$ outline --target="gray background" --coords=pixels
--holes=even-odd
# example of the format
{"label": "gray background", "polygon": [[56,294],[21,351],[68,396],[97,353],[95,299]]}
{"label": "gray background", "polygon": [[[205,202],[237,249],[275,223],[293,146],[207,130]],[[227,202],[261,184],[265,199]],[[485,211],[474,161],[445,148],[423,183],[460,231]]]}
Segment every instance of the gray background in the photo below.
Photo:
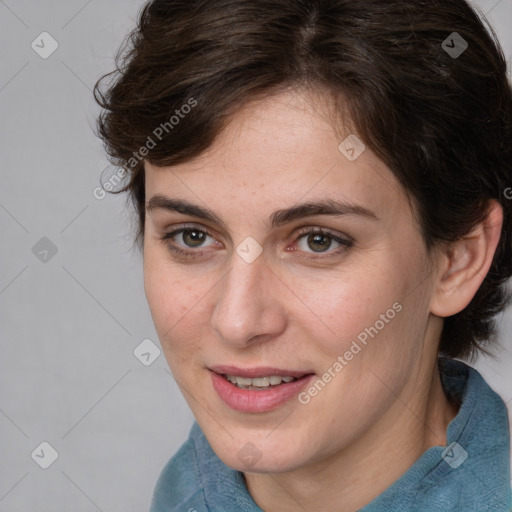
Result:
{"label": "gray background", "polygon": [[[160,470],[185,439],[193,418],[169,372],[163,354],[146,367],[132,351],[146,338],[159,345],[144,294],[141,255],[131,248],[133,217],[122,195],[96,199],[93,194],[108,163],[93,130],[98,110],[90,94],[97,77],[113,68],[113,56],[128,30],[132,27],[142,1],[132,0],[4,0],[0,0],[0,340],[0,512],[93,512],[137,512],[148,510],[151,494]],[[512,409],[512,352],[511,347],[512,313],[501,316],[500,337],[503,346],[496,360],[480,358],[474,365]],[[512,53],[512,0],[482,0],[478,3],[496,28],[509,60]],[[51,42],[38,36],[46,30],[60,46],[45,60],[30,47],[33,40],[46,52]],[[50,461],[50,451],[39,443],[46,441],[58,452],[58,459],[46,470],[36,464]]]}

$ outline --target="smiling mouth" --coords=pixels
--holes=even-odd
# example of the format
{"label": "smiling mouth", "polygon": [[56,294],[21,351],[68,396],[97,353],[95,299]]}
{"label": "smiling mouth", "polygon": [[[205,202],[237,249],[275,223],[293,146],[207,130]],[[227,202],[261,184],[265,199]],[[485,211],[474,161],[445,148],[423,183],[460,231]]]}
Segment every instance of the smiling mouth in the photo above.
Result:
{"label": "smiling mouth", "polygon": [[299,380],[296,377],[275,375],[255,378],[243,377],[233,375],[223,374],[222,376],[227,380],[239,388],[247,390],[258,390],[256,391],[267,390],[279,386],[283,383],[287,383]]}
{"label": "smiling mouth", "polygon": [[310,371],[298,371],[268,367],[244,368],[233,366],[217,366],[209,369],[211,374],[213,388],[226,405],[237,411],[247,413],[265,413],[277,408],[290,400],[312,381],[315,375]]}
{"label": "smiling mouth", "polygon": [[268,390],[294,382],[312,374],[312,370],[301,371],[268,366],[263,366],[248,368],[244,368],[232,365],[220,365],[211,367],[208,369],[215,373],[239,389],[259,391]]}

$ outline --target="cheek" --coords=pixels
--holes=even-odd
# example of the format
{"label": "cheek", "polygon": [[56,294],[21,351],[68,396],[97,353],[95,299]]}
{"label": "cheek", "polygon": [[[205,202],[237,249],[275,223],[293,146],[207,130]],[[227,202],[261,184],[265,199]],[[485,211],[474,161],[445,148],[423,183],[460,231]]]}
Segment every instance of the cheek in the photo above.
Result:
{"label": "cheek", "polygon": [[200,340],[205,338],[200,331],[205,322],[198,322],[196,314],[200,315],[201,297],[187,281],[177,277],[168,269],[160,270],[156,267],[145,269],[145,283],[146,295],[153,321],[162,349],[164,356],[175,379],[179,382],[186,381],[190,370],[201,351]]}
{"label": "cheek", "polygon": [[[391,254],[386,255],[377,253],[374,261],[357,262],[362,266],[349,268],[329,279],[323,279],[314,284],[306,277],[295,283],[295,289],[307,291],[300,297],[306,297],[308,308],[304,310],[305,314],[296,316],[301,323],[301,330],[309,333],[309,338],[317,340],[317,345],[327,357],[326,363],[335,361],[337,356],[347,354],[347,361],[358,360],[360,365],[368,363],[381,365],[396,364],[395,358],[399,355],[405,359],[413,358],[422,345],[415,342],[420,336],[428,315],[428,309],[425,301],[428,294],[426,288],[418,285],[420,277],[415,269],[403,259]],[[409,340],[408,345],[402,340]]]}
{"label": "cheek", "polygon": [[[313,279],[309,276],[305,275],[294,283],[293,289],[300,301],[308,307],[296,306],[304,312],[299,316],[304,324],[315,325],[321,329],[321,333],[330,339],[335,338],[343,341],[358,335],[363,329],[372,325],[379,319],[381,314],[385,314],[403,294],[404,285],[390,266],[364,264],[358,268],[354,267],[345,269],[330,276]],[[299,305],[299,300],[294,302]]]}
{"label": "cheek", "polygon": [[[199,314],[203,304],[204,297],[207,292],[207,288],[203,291],[201,284],[202,280],[196,279],[192,280],[181,273],[177,267],[169,265],[165,258],[148,255],[144,260],[144,286],[147,300],[156,330],[163,348],[174,345],[174,341],[182,338],[184,329],[190,328],[192,316]],[[198,325],[202,324],[194,322]]]}

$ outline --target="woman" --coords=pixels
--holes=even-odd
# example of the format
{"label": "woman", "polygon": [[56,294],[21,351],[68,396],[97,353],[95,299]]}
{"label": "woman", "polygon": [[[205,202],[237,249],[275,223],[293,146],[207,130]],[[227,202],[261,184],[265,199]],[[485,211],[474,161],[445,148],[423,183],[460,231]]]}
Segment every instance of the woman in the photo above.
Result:
{"label": "woman", "polygon": [[496,335],[493,317],[505,307],[505,283],[512,273],[512,208],[506,192],[512,184],[512,96],[500,47],[465,1],[415,0],[230,0],[202,1],[156,0],[145,5],[115,80],[95,95],[104,109],[98,127],[110,156],[129,174],[126,186],[139,217],[137,239],[143,252],[146,296],[167,362],[196,419],[187,441],[165,467],[156,486],[150,511],[437,511],[510,511],[509,423],[505,406],[476,370],[456,359],[472,357]]}

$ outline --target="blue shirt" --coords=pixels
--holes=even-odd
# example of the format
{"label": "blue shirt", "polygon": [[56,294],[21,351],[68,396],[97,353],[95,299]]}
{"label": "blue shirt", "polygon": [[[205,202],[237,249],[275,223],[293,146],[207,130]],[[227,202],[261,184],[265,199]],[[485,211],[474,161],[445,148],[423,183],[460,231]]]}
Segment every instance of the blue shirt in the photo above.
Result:
{"label": "blue shirt", "polygon": [[[459,412],[447,427],[447,447],[436,446],[429,448],[398,480],[358,512],[510,512],[512,508],[512,496],[510,484],[510,442],[507,410],[503,401],[488,385],[478,371],[458,360],[439,358],[439,366],[442,383],[446,393],[460,404]],[[150,512],[262,512],[249,493],[242,473],[226,466],[213,451],[197,423],[193,423],[188,439],[162,470],[153,494]]]}

